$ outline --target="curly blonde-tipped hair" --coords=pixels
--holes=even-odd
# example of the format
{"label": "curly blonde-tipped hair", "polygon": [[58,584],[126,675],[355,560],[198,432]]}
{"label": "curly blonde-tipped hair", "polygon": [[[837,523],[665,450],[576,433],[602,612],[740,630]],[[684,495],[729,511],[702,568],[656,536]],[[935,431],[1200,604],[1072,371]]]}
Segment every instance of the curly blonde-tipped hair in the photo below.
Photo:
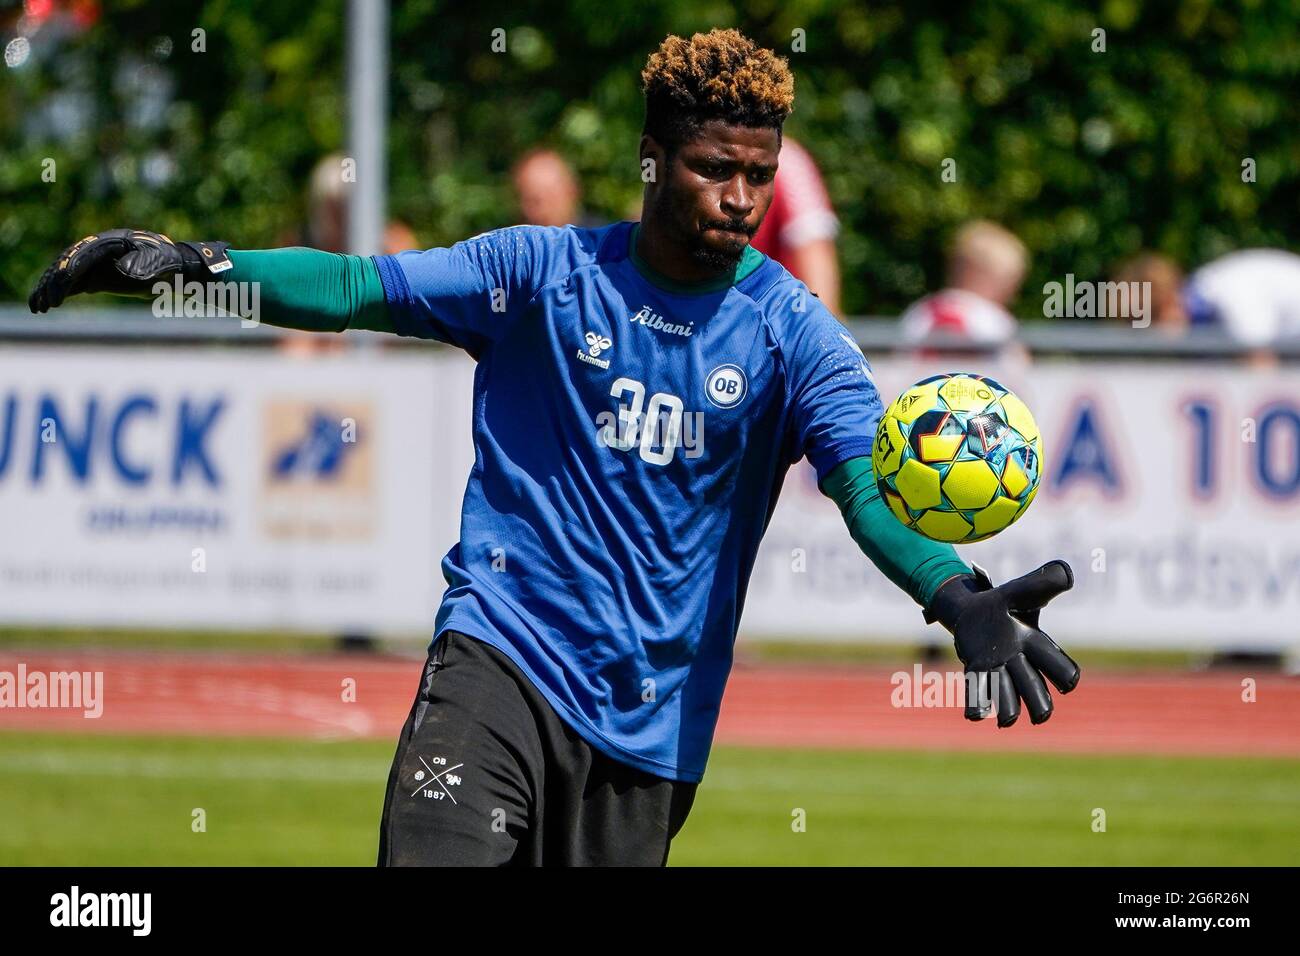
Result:
{"label": "curly blonde-tipped hair", "polygon": [[649,58],[641,76],[646,102],[645,132],[670,148],[692,135],[701,123],[717,118],[737,125],[780,128],[793,108],[794,82],[787,61],[770,50],[762,48],[735,29],[713,30],[706,34],[696,33],[688,40],[671,34]]}

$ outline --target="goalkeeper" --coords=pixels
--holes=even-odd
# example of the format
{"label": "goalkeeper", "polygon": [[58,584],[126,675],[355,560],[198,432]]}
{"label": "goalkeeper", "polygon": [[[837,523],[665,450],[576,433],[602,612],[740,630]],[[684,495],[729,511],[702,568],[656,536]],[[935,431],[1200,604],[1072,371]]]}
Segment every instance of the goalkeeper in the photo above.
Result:
{"label": "goalkeeper", "polygon": [[444,557],[445,590],[425,668],[392,765],[381,825],[380,864],[664,864],[704,773],[755,554],[790,465],[806,456],[867,557],[955,637],[958,655],[987,694],[968,694],[966,717],[1014,724],[1023,704],[1035,724],[1052,715],[1048,681],[1065,693],[1078,683],[1078,667],[1038,626],[1039,608],[1073,584],[1069,567],[1058,560],[996,588],[946,546],[929,541],[895,521],[877,495],[869,456],[882,405],[868,365],[844,329],[798,280],[749,245],[771,201],[783,122],[793,107],[793,80],[785,61],[732,30],[665,40],[641,73],[647,108],[639,159],[655,173],[645,187],[643,219],[594,229],[517,227],[487,233],[450,247],[365,258],[303,250],[243,251],[218,242],[181,242],[140,230],[111,230],[79,241],[56,260],[31,295],[31,309],[41,313],[79,292],[147,294],[159,280],[260,282],[261,319],[275,325],[326,332],[368,328],[458,345],[477,360],[473,428],[476,456],[463,501],[460,542]]}

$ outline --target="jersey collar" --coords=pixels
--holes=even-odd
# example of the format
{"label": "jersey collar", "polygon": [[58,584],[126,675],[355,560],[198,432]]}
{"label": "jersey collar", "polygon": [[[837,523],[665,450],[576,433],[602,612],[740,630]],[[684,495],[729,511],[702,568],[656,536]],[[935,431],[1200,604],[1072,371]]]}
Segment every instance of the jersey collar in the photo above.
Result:
{"label": "jersey collar", "polygon": [[739,283],[756,271],[767,257],[751,246],[747,246],[732,274],[725,274],[716,279],[692,283],[683,283],[666,276],[649,265],[636,251],[636,241],[639,230],[639,223],[634,223],[628,233],[628,257],[639,273],[651,284],[670,292],[681,295],[698,295],[721,291]]}

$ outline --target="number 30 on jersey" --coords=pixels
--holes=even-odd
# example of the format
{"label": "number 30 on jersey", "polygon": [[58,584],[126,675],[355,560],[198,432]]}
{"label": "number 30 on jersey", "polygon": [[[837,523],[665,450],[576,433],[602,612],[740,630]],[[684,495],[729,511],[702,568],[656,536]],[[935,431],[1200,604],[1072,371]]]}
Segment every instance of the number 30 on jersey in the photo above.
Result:
{"label": "number 30 on jersey", "polygon": [[[703,416],[698,412],[685,416],[682,399],[669,393],[658,392],[651,395],[647,404],[645,387],[641,382],[621,376],[612,383],[610,395],[618,400],[617,412],[603,411],[597,417],[598,432],[597,440],[600,445],[622,452],[638,451],[641,458],[648,463],[662,466],[670,463],[679,447],[684,448],[686,457],[693,458],[702,454]],[[683,417],[689,418],[687,440],[683,442]]]}

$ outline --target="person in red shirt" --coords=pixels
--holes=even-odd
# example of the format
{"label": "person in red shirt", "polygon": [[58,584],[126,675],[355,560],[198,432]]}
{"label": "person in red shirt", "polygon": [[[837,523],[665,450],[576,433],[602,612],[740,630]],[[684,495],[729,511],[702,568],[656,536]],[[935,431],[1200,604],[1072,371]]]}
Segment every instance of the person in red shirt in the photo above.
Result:
{"label": "person in red shirt", "polygon": [[1027,354],[1016,342],[1019,326],[1007,307],[1016,297],[1028,269],[1028,253],[1023,243],[1010,231],[992,222],[977,220],[964,225],[956,233],[948,257],[946,287],[911,304],[900,319],[901,338],[905,344],[931,354],[936,340],[943,339],[964,350],[975,350],[1019,360],[1027,359]]}
{"label": "person in red shirt", "polygon": [[811,290],[832,313],[838,314],[840,303],[840,276],[834,241],[839,225],[822,178],[810,154],[798,143],[786,136],[781,146],[772,202],[766,217],[751,242],[752,246],[780,263]]}

